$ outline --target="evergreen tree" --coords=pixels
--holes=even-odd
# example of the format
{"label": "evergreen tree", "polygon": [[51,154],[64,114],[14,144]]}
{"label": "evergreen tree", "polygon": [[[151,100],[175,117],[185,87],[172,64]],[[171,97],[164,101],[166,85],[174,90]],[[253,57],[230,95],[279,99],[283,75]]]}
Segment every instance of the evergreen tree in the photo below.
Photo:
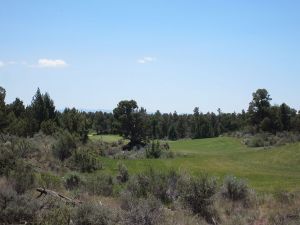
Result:
{"label": "evergreen tree", "polygon": [[23,103],[23,101],[22,101],[18,98],[16,98],[14,102],[9,105],[9,110],[14,113],[14,114],[17,118],[22,116],[23,114],[24,116],[25,111],[25,107]]}
{"label": "evergreen tree", "polygon": [[178,138],[184,138],[186,137],[187,129],[185,116],[181,115],[183,116],[179,116],[178,122],[177,129]]}
{"label": "evergreen tree", "polygon": [[144,144],[146,140],[147,132],[146,127],[147,129],[147,117],[146,110],[142,107],[139,111],[136,101],[132,100],[128,101],[129,100],[125,100],[120,102],[119,102],[117,106],[113,111],[114,117],[116,119],[117,123],[117,127],[119,134],[126,138],[130,140],[129,144],[130,148],[136,145]]}
{"label": "evergreen tree", "polygon": [[248,112],[250,117],[250,121],[252,125],[258,125],[262,122],[264,118],[269,116],[269,110],[271,105],[270,102],[272,100],[267,90],[265,89],[258,89],[257,91],[252,94],[253,98],[253,99],[249,104]]}
{"label": "evergreen tree", "polygon": [[44,118],[45,116],[44,120],[51,120],[55,119],[56,115],[56,112],[53,100],[52,100],[47,92],[43,96],[44,108],[45,112],[44,113]]}
{"label": "evergreen tree", "polygon": [[5,101],[6,93],[5,89],[0,86],[0,135],[3,140],[4,140],[3,136],[4,130],[8,125],[8,120],[6,112],[6,106]]}
{"label": "evergreen tree", "polygon": [[178,136],[174,125],[171,125],[170,130],[169,128],[168,139],[173,140],[177,140]]}

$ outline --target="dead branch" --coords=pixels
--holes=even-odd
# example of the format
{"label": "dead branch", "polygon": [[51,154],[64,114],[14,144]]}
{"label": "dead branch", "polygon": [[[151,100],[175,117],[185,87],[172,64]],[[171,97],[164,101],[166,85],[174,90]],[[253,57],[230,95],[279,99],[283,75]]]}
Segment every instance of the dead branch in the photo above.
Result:
{"label": "dead branch", "polygon": [[43,194],[44,196],[49,195],[53,197],[57,198],[66,203],[66,204],[77,205],[81,204],[83,202],[73,199],[72,199],[59,193],[52,190],[47,189],[43,188],[37,188],[36,191],[40,192],[39,196],[36,198],[40,198]]}

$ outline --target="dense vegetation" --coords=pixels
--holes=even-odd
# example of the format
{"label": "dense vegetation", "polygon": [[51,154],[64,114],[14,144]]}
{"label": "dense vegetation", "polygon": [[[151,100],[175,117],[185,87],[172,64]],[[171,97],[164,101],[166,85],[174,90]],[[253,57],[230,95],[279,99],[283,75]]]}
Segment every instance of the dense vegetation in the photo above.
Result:
{"label": "dense vegetation", "polygon": [[[9,105],[5,101],[6,91],[0,87],[0,224],[44,224],[107,225],[111,224],[126,225],[190,224],[251,225],[295,225],[300,223],[300,213],[299,178],[299,143],[285,144],[299,141],[300,121],[300,113],[285,104],[278,106],[270,104],[270,96],[266,90],[260,89],[254,93],[247,112],[237,113],[202,113],[196,107],[193,114],[162,114],[158,112],[149,115],[144,108],[139,108],[134,100],[120,102],[112,113],[96,112],[81,112],[75,109],[66,109],[61,112],[57,111],[53,101],[48,93],[42,94],[38,88],[30,105],[25,106],[19,98]],[[257,193],[249,187],[256,187]]]}
{"label": "dense vegetation", "polygon": [[224,113],[218,108],[218,114],[212,113],[202,113],[197,106],[192,114],[162,113],[158,111],[152,114],[147,113],[146,109],[138,107],[137,103],[133,100],[127,101],[121,101],[113,111],[113,113],[101,112],[80,112],[74,108],[70,109],[67,108],[62,112],[57,111],[53,102],[48,93],[42,94],[39,89],[34,96],[30,105],[24,106],[23,102],[18,98],[10,104],[5,104],[5,89],[0,88],[0,128],[1,134],[6,133],[25,137],[32,136],[41,130],[44,133],[50,135],[54,133],[59,129],[66,130],[80,138],[82,142],[87,142],[88,130],[95,130],[97,134],[119,134],[131,141],[127,146],[130,150],[133,146],[145,144],[150,139],[164,139],[175,140],[185,138],[203,138],[216,137],[222,134],[240,131],[253,135],[262,132],[267,132],[275,135],[281,132],[300,132],[300,113],[290,107],[284,103],[280,105],[271,105],[269,93],[264,89],[258,89],[253,95],[253,99],[250,103],[247,112],[243,110],[241,113]]}

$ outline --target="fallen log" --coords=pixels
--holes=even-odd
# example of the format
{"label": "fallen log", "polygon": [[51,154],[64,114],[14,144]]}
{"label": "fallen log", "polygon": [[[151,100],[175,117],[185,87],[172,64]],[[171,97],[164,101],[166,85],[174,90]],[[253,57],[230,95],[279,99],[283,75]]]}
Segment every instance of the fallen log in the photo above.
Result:
{"label": "fallen log", "polygon": [[76,206],[74,205],[78,205],[82,203],[83,202],[73,199],[72,199],[59,193],[52,190],[47,189],[43,188],[37,188],[36,191],[40,192],[40,195],[36,198],[39,198],[44,195],[44,196],[49,195],[53,196],[54,197],[59,199],[67,204],[70,204]]}

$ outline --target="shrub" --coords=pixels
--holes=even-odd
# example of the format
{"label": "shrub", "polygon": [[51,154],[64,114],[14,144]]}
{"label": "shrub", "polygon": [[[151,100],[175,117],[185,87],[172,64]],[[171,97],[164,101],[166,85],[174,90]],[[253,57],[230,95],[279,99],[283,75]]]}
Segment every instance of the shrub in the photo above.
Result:
{"label": "shrub", "polygon": [[75,148],[76,150],[76,144],[75,139],[68,131],[64,131],[59,134],[59,135],[57,143],[53,145],[53,150],[54,156],[55,156],[62,161],[63,161],[71,156]]}
{"label": "shrub", "polygon": [[149,178],[150,182],[149,189],[150,194],[161,200],[164,203],[170,203],[178,197],[177,188],[178,181],[180,178],[178,174],[173,170],[170,171],[166,173],[167,172],[161,172],[155,171],[150,169],[146,174]]}
{"label": "shrub", "polygon": [[266,145],[266,143],[263,137],[259,136],[255,136],[253,137],[252,137],[248,140],[245,142],[247,146],[252,147],[265,147]]}
{"label": "shrub", "polygon": [[45,225],[70,225],[71,209],[72,208],[70,208],[64,204],[60,203],[57,203],[59,204],[55,207],[48,210],[43,211],[39,216],[38,220],[38,224]]}
{"label": "shrub", "polygon": [[126,210],[123,215],[123,221],[124,225],[155,225],[164,224],[165,219],[162,207],[160,201],[153,197],[149,197],[148,199],[138,199],[130,198],[124,201],[127,201],[127,208],[122,208]]}
{"label": "shrub", "polygon": [[172,170],[167,173],[161,173],[154,170],[150,168],[149,170],[144,173],[139,174],[131,179],[130,180],[127,186],[127,190],[134,196],[138,198],[143,197],[147,197],[148,195],[152,195],[159,199],[165,203],[170,203],[178,197],[178,193],[177,189],[178,181],[180,177],[176,172]]}
{"label": "shrub", "polygon": [[151,143],[146,146],[146,158],[172,158],[174,157],[174,153],[171,151],[170,150],[169,144],[167,142],[165,143],[161,143],[158,141],[152,141]]}
{"label": "shrub", "polygon": [[72,190],[78,188],[81,182],[81,179],[79,175],[75,173],[74,173],[67,175],[67,177],[65,179],[65,187],[70,190]]}
{"label": "shrub", "polygon": [[13,151],[17,158],[26,158],[32,153],[36,150],[31,143],[31,142],[28,141],[28,139],[21,138],[17,138],[13,140],[11,144],[12,151]]}
{"label": "shrub", "polygon": [[295,194],[294,193],[290,193],[285,191],[279,190],[280,191],[276,191],[274,194],[275,199],[279,202],[283,204],[289,204],[293,203],[295,198]]}
{"label": "shrub", "polygon": [[129,175],[127,167],[124,164],[120,163],[118,165],[118,169],[119,173],[117,177],[118,180],[123,183],[127,182],[129,179]]}
{"label": "shrub", "polygon": [[181,195],[183,202],[186,206],[192,210],[192,212],[201,216],[209,223],[213,223],[218,220],[218,216],[214,207],[214,200],[213,198],[217,191],[217,184],[215,178],[211,178],[206,175],[201,175],[200,177],[190,178],[186,180],[183,187],[181,191]]}
{"label": "shrub", "polygon": [[46,172],[45,173],[41,173],[39,179],[39,183],[42,187],[52,189],[59,189],[61,186],[61,181],[60,177],[57,176],[53,174]]}
{"label": "shrub", "polygon": [[111,211],[104,207],[100,205],[96,205],[91,203],[87,203],[80,205],[75,211],[72,218],[74,225],[106,225],[115,224],[114,221],[114,217]]}
{"label": "shrub", "polygon": [[47,121],[43,121],[41,124],[41,129],[44,134],[49,135],[50,135],[54,134],[57,130],[57,126],[55,122],[56,121],[50,120],[46,120]]}
{"label": "shrub", "polygon": [[128,182],[127,189],[132,195],[138,198],[142,197],[146,197],[149,192],[150,188],[150,178],[143,174],[139,174],[135,176]]}
{"label": "shrub", "polygon": [[247,197],[249,193],[249,189],[245,181],[244,180],[240,180],[235,177],[231,176],[227,176],[224,180],[222,191],[222,195],[225,197],[234,201],[241,200],[245,200]]}
{"label": "shrub", "polygon": [[113,193],[113,179],[110,175],[104,174],[97,174],[99,175],[94,175],[88,178],[85,184],[85,186],[87,190],[90,194],[96,195],[111,196]]}
{"label": "shrub", "polygon": [[13,186],[16,191],[18,194],[22,194],[26,192],[25,191],[33,187],[35,182],[35,177],[33,169],[31,165],[27,164],[26,165],[23,161],[19,160],[16,164],[16,168],[11,172],[10,179],[14,180],[13,181]]}
{"label": "shrub", "polygon": [[34,220],[36,213],[39,208],[39,206],[36,201],[24,195],[17,195],[17,194],[12,188],[12,187],[6,184],[1,184],[0,191],[0,224],[15,224],[20,223],[25,221],[30,223]]}
{"label": "shrub", "polygon": [[98,158],[91,153],[88,149],[84,148],[81,148],[74,151],[73,156],[71,161],[72,161],[74,167],[79,169],[82,172],[92,172],[94,171],[102,168],[102,166]]}
{"label": "shrub", "polygon": [[153,140],[149,145],[146,146],[146,157],[149,158],[158,158],[160,157],[162,153],[162,149],[161,149],[159,141],[154,142]]}
{"label": "shrub", "polygon": [[287,132],[279,132],[275,135],[270,133],[258,133],[254,135],[247,136],[244,140],[245,144],[249,147],[260,147],[279,146],[284,145],[288,143],[292,143],[296,142],[300,140],[300,136],[299,133]]}
{"label": "shrub", "polygon": [[1,177],[3,175],[8,176],[9,172],[15,168],[16,163],[17,159],[16,156],[11,149],[5,146],[0,146],[0,173]]}

